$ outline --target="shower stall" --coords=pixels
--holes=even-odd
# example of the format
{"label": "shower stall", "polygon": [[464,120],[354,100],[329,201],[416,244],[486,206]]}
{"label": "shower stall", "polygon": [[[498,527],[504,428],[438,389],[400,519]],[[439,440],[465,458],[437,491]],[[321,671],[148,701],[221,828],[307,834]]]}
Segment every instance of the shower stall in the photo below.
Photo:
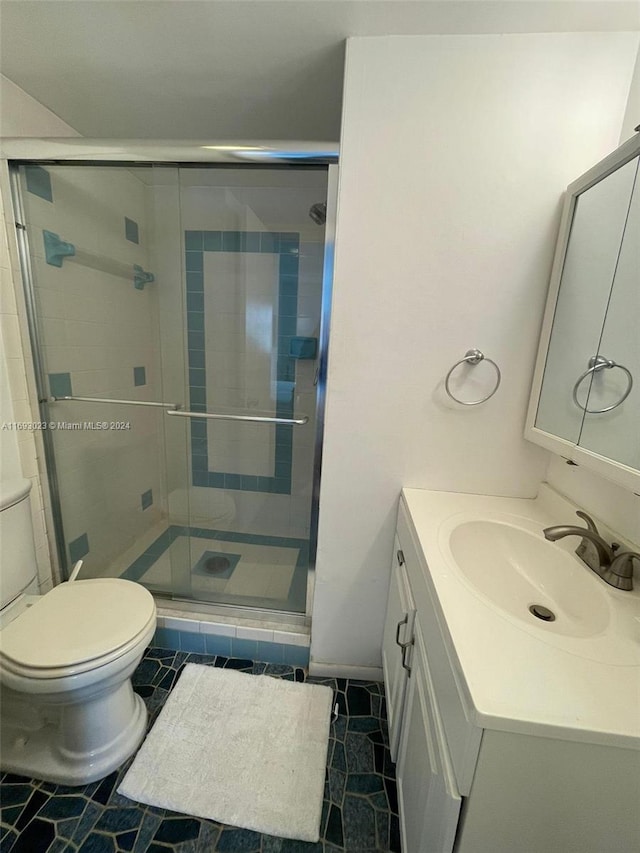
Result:
{"label": "shower stall", "polygon": [[310,613],[317,522],[337,171],[337,145],[100,143],[76,139],[14,143],[23,154],[9,159],[58,553],[64,577],[82,559],[81,578],[115,576],[137,581],[162,598],[302,619]]}

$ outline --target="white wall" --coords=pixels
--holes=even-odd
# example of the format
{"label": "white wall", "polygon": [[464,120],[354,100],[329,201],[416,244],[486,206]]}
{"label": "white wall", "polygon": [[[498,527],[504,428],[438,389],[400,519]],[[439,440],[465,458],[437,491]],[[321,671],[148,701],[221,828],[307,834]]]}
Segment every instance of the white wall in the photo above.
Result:
{"label": "white wall", "polygon": [[[398,494],[402,486],[533,497],[549,456],[521,438],[543,307],[557,231],[561,194],[569,182],[617,146],[638,43],[635,34],[574,34],[357,38],[347,42],[334,291],[312,645],[313,662],[378,667]],[[461,407],[447,401],[441,385],[450,366],[472,347],[480,347],[504,371],[502,384],[494,399],[479,407]],[[490,371],[476,381],[483,365],[459,389],[471,398],[489,386]]]}
{"label": "white wall", "polygon": [[[10,406],[3,406],[2,421],[6,421],[9,414],[18,421],[30,422],[39,420],[37,406],[32,403],[37,399],[26,319],[9,192],[8,174],[5,162],[0,161],[0,321],[2,328],[0,356],[6,362],[10,392]],[[51,513],[48,489],[42,482],[38,469],[38,459],[44,455],[40,434],[25,431],[18,435],[17,446],[22,474],[31,480],[32,487],[30,496],[40,590],[44,592],[51,588],[57,569],[57,559],[51,538],[51,549],[47,537],[47,527],[51,528]],[[8,136],[79,136],[77,132],[4,76],[0,75],[0,135]],[[12,456],[14,466],[16,445],[12,442],[4,445],[6,452]]]}

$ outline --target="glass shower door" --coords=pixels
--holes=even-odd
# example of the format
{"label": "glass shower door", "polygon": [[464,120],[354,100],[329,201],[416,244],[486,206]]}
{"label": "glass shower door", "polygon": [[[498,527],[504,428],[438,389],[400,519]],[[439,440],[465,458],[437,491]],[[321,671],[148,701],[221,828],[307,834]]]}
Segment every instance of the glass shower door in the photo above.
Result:
{"label": "glass shower door", "polygon": [[[326,171],[308,170],[175,169],[179,198],[179,215],[163,206],[164,215],[180,221],[180,231],[163,244],[168,259],[182,262],[183,374],[185,378],[185,410],[165,415],[169,558],[175,596],[229,605],[305,613],[316,427],[316,378],[322,290],[324,228],[309,218],[309,207],[326,199]],[[163,288],[159,290],[162,341],[167,339],[177,311],[163,309]],[[163,377],[178,372],[179,351],[163,347]],[[171,457],[183,452],[185,426],[187,430],[187,471]],[[170,397],[174,388],[164,387],[165,398]]]}
{"label": "glass shower door", "polygon": [[14,186],[32,338],[41,403],[41,423],[56,526],[56,536],[63,575],[79,560],[84,562],[81,577],[122,576],[140,551],[155,539],[166,524],[162,389],[160,372],[156,282],[148,239],[146,201],[150,168],[33,165],[21,166],[14,174]]}
{"label": "glass shower door", "polygon": [[324,229],[322,220],[327,186],[327,168],[193,168],[31,164],[16,172],[17,221],[22,224],[23,259],[42,409],[43,432],[61,562],[66,573],[79,558],[84,561],[81,577],[119,576],[139,582],[161,596],[297,613],[305,613],[317,433],[316,398],[323,279]]}

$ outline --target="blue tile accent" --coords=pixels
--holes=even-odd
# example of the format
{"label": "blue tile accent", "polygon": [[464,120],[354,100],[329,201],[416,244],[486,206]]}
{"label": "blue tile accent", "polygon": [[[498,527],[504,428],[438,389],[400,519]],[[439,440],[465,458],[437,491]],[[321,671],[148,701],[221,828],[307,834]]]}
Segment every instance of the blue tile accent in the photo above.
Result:
{"label": "blue tile accent", "polygon": [[283,663],[288,664],[293,666],[308,667],[310,656],[310,650],[308,646],[283,645]]}
{"label": "blue tile accent", "polygon": [[229,657],[231,656],[231,642],[232,638],[228,636],[210,635],[205,633],[204,637],[205,641],[205,650],[207,654],[219,655]]}
{"label": "blue tile accent", "polygon": [[297,256],[283,254],[280,258],[280,276],[297,276],[299,271],[299,260]]}
{"label": "blue tile accent", "polygon": [[143,511],[149,507],[153,504],[153,499],[152,490],[150,489],[141,494],[141,504]]}
{"label": "blue tile accent", "polygon": [[199,633],[195,633],[183,631],[179,631],[180,650],[188,652],[205,653],[205,637]]}
{"label": "blue tile accent", "polygon": [[180,650],[180,632],[176,630],[159,627],[154,634],[153,645],[160,648],[168,649],[177,651]]}
{"label": "blue tile accent", "polygon": [[222,233],[222,247],[223,251],[237,252],[242,251],[242,232],[238,231],[226,231]]}
{"label": "blue tile accent", "polygon": [[85,533],[68,543],[69,556],[72,564],[83,558],[90,551],[89,544],[88,535]]}
{"label": "blue tile accent", "polygon": [[222,231],[205,231],[203,234],[204,251],[222,251]]}
{"label": "blue tile accent", "polygon": [[247,659],[255,659],[257,651],[257,642],[253,640],[250,640],[233,637],[231,640],[232,656],[235,657]]}
{"label": "blue tile accent", "polygon": [[49,381],[50,392],[52,396],[57,397],[72,396],[73,393],[70,373],[66,372],[67,373],[54,373],[48,375]]}
{"label": "blue tile accent", "polygon": [[204,293],[204,277],[203,272],[186,272],[186,285],[187,293]]}
{"label": "blue tile accent", "polygon": [[262,253],[279,253],[279,234],[276,232],[262,232],[260,236],[261,245],[260,249]]}
{"label": "blue tile accent", "polygon": [[195,332],[204,332],[204,313],[192,311],[188,311],[187,315],[188,333]]}
{"label": "blue tile accent", "polygon": [[261,251],[260,240],[260,232],[245,232],[245,251],[252,253],[258,253]]}
{"label": "blue tile accent", "polygon": [[189,291],[187,288],[187,311],[204,311],[204,291],[200,292]]}
{"label": "blue tile accent", "polygon": [[125,232],[125,236],[127,240],[136,244],[139,244],[139,228],[137,222],[124,216]]}
{"label": "blue tile accent", "polygon": [[278,643],[258,641],[257,646],[256,660],[271,663],[283,663],[284,656],[283,653],[284,646]]}
{"label": "blue tile accent", "polygon": [[58,234],[44,229],[42,233],[45,252],[45,259],[47,264],[62,268],[65,257],[73,257],[76,253],[76,249],[73,243],[62,240]]}
{"label": "blue tile accent", "polygon": [[280,254],[293,254],[298,255],[299,251],[299,245],[300,241],[298,233],[280,233],[279,250]]}
{"label": "blue tile accent", "polygon": [[[295,355],[298,350],[309,352],[309,343],[291,350],[297,329],[297,315],[299,234],[290,232],[221,231],[185,231],[185,265],[187,280],[187,315],[190,406],[195,411],[206,411],[206,362],[204,358],[205,329],[203,269],[204,271],[204,251],[256,252],[277,254],[279,262],[278,281],[278,340],[275,354],[277,391],[276,415],[285,418],[293,416],[293,403],[292,384],[295,380],[295,359],[311,355]],[[275,431],[276,447],[280,448],[273,477],[241,475],[230,472],[208,471],[207,433],[193,420],[191,426],[192,450],[192,481],[194,485],[281,494],[291,494],[291,466],[293,445],[291,427],[277,424]],[[206,445],[196,442],[195,438],[203,438]]]}
{"label": "blue tile accent", "polygon": [[185,251],[203,251],[203,231],[197,231],[187,230],[185,233]]}
{"label": "blue tile accent", "polygon": [[141,386],[146,385],[146,370],[144,366],[138,366],[133,368],[134,386]]}
{"label": "blue tile accent", "polygon": [[203,272],[203,251],[186,251],[186,272]]}
{"label": "blue tile accent", "polygon": [[317,354],[317,338],[313,337],[293,337],[290,342],[289,354],[294,358],[299,359],[315,359]]}
{"label": "blue tile accent", "polygon": [[189,372],[189,383],[191,388],[205,388],[206,377],[205,374],[206,373],[204,369],[190,367]]}
{"label": "blue tile accent", "polygon": [[49,172],[40,166],[36,165],[25,165],[25,171],[26,185],[29,192],[49,202],[53,202],[51,179]]}
{"label": "blue tile accent", "polygon": [[155,275],[152,273],[144,270],[141,266],[134,264],[133,266],[134,276],[133,274],[134,282],[134,287],[139,290],[144,290],[145,284],[155,282]]}
{"label": "blue tile accent", "polygon": [[204,351],[205,347],[204,332],[200,331],[190,330],[188,333],[188,347],[189,351],[201,350]]}

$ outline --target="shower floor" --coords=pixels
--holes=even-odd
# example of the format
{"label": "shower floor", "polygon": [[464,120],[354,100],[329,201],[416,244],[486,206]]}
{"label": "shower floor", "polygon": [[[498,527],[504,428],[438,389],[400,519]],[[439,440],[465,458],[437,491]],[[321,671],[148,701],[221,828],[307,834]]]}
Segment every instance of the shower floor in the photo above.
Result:
{"label": "shower floor", "polygon": [[138,582],[154,592],[197,601],[300,613],[305,613],[307,576],[309,560],[309,544],[307,540],[240,533],[174,525],[169,525],[141,552],[116,572],[120,577]]}

